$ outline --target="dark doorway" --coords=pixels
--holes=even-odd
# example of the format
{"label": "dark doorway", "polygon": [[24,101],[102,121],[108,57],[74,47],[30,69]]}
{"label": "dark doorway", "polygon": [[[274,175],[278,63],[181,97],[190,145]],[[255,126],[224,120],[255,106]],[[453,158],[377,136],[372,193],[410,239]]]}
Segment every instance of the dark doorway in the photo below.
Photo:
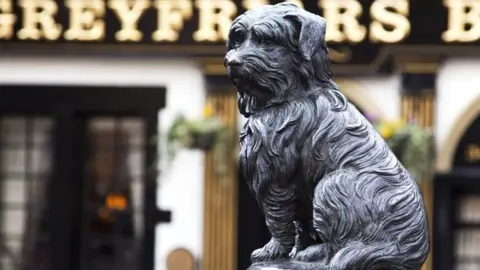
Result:
{"label": "dark doorway", "polygon": [[434,205],[433,258],[435,270],[466,269],[480,269],[480,263],[480,117],[476,118],[470,125],[463,135],[456,148],[451,174],[437,176],[434,183]]}
{"label": "dark doorway", "polygon": [[237,247],[237,270],[246,269],[251,265],[250,260],[250,255],[255,249],[263,247],[270,239],[270,234],[266,226],[264,217],[255,198],[251,193],[249,188],[243,177],[239,177],[239,192],[238,227],[237,234],[238,232]]}
{"label": "dark doorway", "polygon": [[433,269],[437,270],[466,269],[475,269],[480,268],[480,170],[457,170],[455,173],[447,175],[438,175],[434,180],[434,212],[433,245]]}
{"label": "dark doorway", "polygon": [[154,262],[154,227],[161,220],[164,212],[156,210],[156,176],[154,163],[156,158],[156,144],[151,142],[157,131],[157,112],[164,106],[165,88],[134,88],[4,86],[0,90],[0,239],[0,269],[45,270],[128,270],[139,269],[152,270]]}

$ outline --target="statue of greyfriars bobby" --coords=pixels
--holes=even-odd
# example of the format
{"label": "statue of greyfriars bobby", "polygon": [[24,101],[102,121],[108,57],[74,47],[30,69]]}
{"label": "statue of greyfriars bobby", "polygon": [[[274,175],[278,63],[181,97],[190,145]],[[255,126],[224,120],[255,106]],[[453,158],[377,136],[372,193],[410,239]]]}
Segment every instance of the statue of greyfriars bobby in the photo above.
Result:
{"label": "statue of greyfriars bobby", "polygon": [[329,68],[328,51],[325,40],[326,20],[291,4],[265,5],[247,12],[236,19],[231,26],[225,60],[229,76],[238,89],[238,104],[240,112],[249,119],[241,131],[240,169],[262,209],[272,238],[266,245],[252,253],[252,269],[419,269],[425,260],[429,249],[426,211],[418,186],[375,130],[354,106],[349,103],[333,81]]}

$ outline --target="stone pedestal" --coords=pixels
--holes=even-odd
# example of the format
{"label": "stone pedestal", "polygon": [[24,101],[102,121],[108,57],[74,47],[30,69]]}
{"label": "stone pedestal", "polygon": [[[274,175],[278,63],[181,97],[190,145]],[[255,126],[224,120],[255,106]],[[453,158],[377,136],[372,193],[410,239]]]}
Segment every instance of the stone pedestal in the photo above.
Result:
{"label": "stone pedestal", "polygon": [[327,267],[314,263],[296,262],[284,261],[280,261],[278,262],[273,262],[259,263],[253,264],[246,270],[322,270],[327,269]]}

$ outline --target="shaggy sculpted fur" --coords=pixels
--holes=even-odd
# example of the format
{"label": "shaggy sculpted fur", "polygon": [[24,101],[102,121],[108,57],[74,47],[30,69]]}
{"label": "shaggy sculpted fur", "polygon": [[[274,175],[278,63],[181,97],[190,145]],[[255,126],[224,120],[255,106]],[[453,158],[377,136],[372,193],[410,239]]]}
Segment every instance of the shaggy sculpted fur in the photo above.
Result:
{"label": "shaggy sculpted fur", "polygon": [[415,182],[371,125],[361,114],[339,91],[329,70],[328,50],[325,41],[325,20],[292,4],[266,5],[247,12],[236,19],[231,26],[225,63],[230,77],[237,88],[239,111],[249,119],[241,132],[240,169],[264,213],[272,238],[266,245],[252,253],[253,269],[419,269],[425,260],[429,249],[426,213],[420,191]]}

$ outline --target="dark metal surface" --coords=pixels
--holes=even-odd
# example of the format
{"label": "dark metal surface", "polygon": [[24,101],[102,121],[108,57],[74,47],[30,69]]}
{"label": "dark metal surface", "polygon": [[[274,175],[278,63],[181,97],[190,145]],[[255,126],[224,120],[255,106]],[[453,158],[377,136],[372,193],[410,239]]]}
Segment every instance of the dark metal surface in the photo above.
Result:
{"label": "dark metal surface", "polygon": [[420,191],[415,182],[365,117],[341,94],[333,80],[329,67],[328,50],[325,41],[326,20],[291,4],[266,5],[241,15],[234,21],[230,30],[225,63],[229,76],[237,88],[239,112],[248,118],[241,132],[240,169],[265,216],[272,238],[265,246],[253,252],[251,258],[254,263],[282,260],[266,266],[256,266],[252,269],[413,269],[420,268],[427,256],[429,250],[427,217]]}

